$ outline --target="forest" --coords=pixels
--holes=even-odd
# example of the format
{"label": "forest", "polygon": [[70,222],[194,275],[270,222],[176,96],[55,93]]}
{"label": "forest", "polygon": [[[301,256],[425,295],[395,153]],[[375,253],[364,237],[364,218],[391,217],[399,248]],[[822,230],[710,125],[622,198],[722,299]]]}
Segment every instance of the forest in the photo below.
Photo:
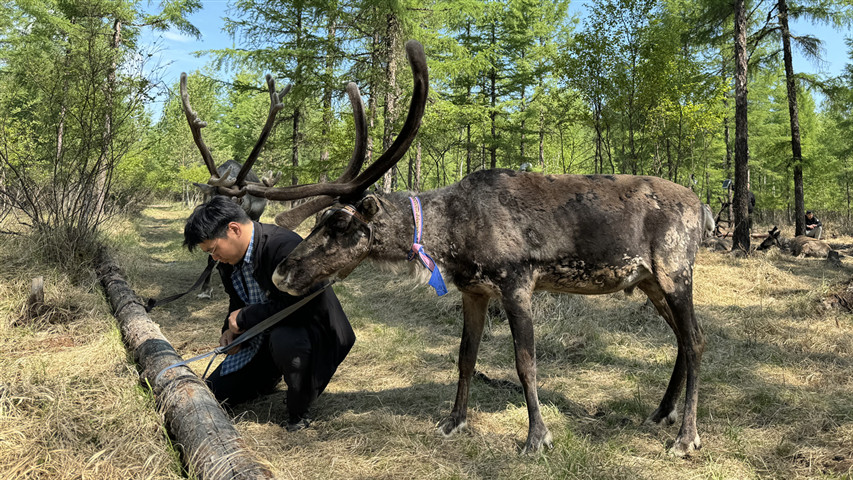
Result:
{"label": "forest", "polygon": [[[183,108],[179,83],[166,73],[185,66],[158,63],[159,37],[178,34],[194,40],[202,68],[186,68],[189,97],[215,164],[250,159],[273,108],[265,77],[275,78],[276,90],[291,85],[253,169],[258,176],[280,175],[277,186],[335,181],[344,171],[357,143],[350,82],[358,86],[365,109],[368,165],[400,137],[414,91],[427,102],[420,129],[400,162],[370,189],[422,192],[450,185],[479,170],[499,168],[554,174],[655,175],[689,188],[716,213],[729,204],[731,242],[721,252],[698,247],[697,262],[672,261],[696,280],[687,297],[706,337],[695,414],[698,432],[684,458],[671,455],[679,426],[646,423],[685,358],[678,329],[633,288],[589,296],[539,292],[530,300],[539,401],[554,447],[522,456],[529,421],[507,303],[483,302],[482,343],[471,387],[470,425],[453,437],[435,429],[451,410],[467,314],[458,288],[440,297],[414,279],[365,263],[334,288],[359,340],[313,408],[310,428],[292,432],[286,428],[286,392],[282,387],[221,417],[239,434],[239,446],[276,478],[497,478],[518,479],[849,478],[853,472],[853,352],[851,258],[853,251],[853,0],[549,0],[310,0],[304,1],[228,0],[223,20],[229,46],[206,50],[197,15],[215,2],[199,0],[13,0],[0,3],[0,319],[0,479],[214,478],[194,462],[212,460],[216,471],[233,457],[191,453],[173,429],[176,423],[129,338],[189,360],[217,345],[230,299],[219,289],[205,299],[193,294],[145,314],[144,303],[187,289],[208,257],[183,245],[186,219],[204,196],[194,185],[210,177]],[[801,235],[806,209],[820,216],[833,259],[796,257],[779,242],[765,252],[750,247],[767,228]],[[842,50],[847,61],[837,75],[797,70],[794,53],[819,66],[828,51]],[[430,88],[410,70],[404,47],[411,39],[424,45]],[[159,338],[129,335],[121,312],[143,321]],[[844,44],[826,45],[810,32],[811,25],[847,34]],[[573,233],[615,252],[614,242],[571,225]],[[291,205],[270,201],[261,221],[269,224]],[[114,305],[106,277],[125,289],[121,306]],[[694,212],[704,211],[688,191],[657,179],[682,193]],[[694,217],[667,209],[667,215],[692,226]],[[171,386],[194,382],[206,392],[195,375],[182,375]],[[306,238],[312,230],[307,221],[293,230]],[[206,362],[194,362],[191,370],[202,377]],[[748,214],[749,191],[756,197],[755,212]],[[662,230],[652,221],[641,232]],[[534,173],[514,176],[548,181]]]}
{"label": "forest", "polygon": [[[485,168],[531,169],[548,174],[636,174],[660,176],[689,187],[716,212],[726,196],[723,180],[733,179],[737,220],[741,178],[749,178],[757,201],[756,216],[767,223],[793,224],[806,205],[841,232],[851,226],[851,207],[853,68],[849,63],[838,78],[793,71],[790,60],[792,48],[819,62],[826,48],[846,48],[853,56],[852,44],[825,46],[814,36],[789,31],[789,17],[805,25],[828,25],[843,32],[851,27],[850,1],[742,2],[655,0],[590,0],[582,18],[577,7],[564,0],[283,2],[241,0],[230,2],[225,24],[234,46],[205,52],[210,60],[205,68],[187,73],[193,106],[208,125],[203,135],[217,162],[245,159],[255,142],[269,107],[263,77],[269,72],[281,85],[294,85],[255,169],[283,173],[279,185],[320,182],[337,177],[350,155],[354,136],[350,106],[343,91],[347,82],[356,82],[365,101],[369,130],[369,160],[389,146],[405,115],[412,89],[402,44],[416,38],[424,45],[429,63],[431,89],[426,114],[414,146],[377,188],[420,191],[452,184],[470,172]],[[177,87],[158,80],[163,68],[149,61],[157,47],[139,41],[145,29],[200,35],[187,16],[204,7],[200,0],[173,0],[154,5],[136,1],[54,0],[4,2],[0,8],[0,176],[4,212],[29,226],[74,232],[92,229],[112,212],[136,208],[156,198],[198,200],[193,183],[208,178],[183,114]],[[166,95],[164,107],[152,109],[154,98]]]}

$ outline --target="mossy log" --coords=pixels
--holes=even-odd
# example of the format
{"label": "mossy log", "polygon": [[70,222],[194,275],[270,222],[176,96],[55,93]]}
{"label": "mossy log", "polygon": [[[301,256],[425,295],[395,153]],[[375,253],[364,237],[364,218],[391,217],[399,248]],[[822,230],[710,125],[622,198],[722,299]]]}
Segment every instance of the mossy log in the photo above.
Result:
{"label": "mossy log", "polygon": [[97,263],[96,271],[120,327],[123,339],[139,368],[141,382],[152,389],[168,431],[181,451],[185,466],[190,474],[201,479],[264,479],[272,477],[272,473],[246,450],[243,442],[228,416],[202,381],[187,367],[172,368],[155,385],[155,377],[163,369],[182,360],[154,322],[149,317],[139,299],[126,281],[120,267],[102,250]]}

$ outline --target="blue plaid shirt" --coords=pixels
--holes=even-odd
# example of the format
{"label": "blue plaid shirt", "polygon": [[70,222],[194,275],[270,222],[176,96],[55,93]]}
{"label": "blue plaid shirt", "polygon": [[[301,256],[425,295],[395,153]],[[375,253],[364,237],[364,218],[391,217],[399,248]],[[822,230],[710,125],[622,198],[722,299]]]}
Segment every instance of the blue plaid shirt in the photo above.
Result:
{"label": "blue plaid shirt", "polygon": [[[252,263],[254,236],[254,230],[247,251],[241,263],[237,264],[231,276],[232,284],[236,292],[246,305],[267,303],[269,300],[255,279]],[[221,366],[221,375],[227,375],[240,369],[250,362],[259,349],[266,335],[261,334],[246,342],[237,353],[227,356]]]}

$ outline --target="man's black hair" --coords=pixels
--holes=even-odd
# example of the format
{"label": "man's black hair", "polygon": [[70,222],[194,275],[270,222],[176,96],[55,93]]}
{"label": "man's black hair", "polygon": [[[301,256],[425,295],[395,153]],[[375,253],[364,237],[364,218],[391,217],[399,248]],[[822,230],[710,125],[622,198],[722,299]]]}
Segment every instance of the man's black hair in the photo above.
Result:
{"label": "man's black hair", "polygon": [[227,237],[227,227],[230,222],[235,222],[243,224],[250,222],[251,220],[243,208],[224,196],[214,196],[211,200],[196,207],[185,224],[183,245],[187,247],[189,251],[193,251],[196,246],[203,241]]}
{"label": "man's black hair", "polygon": [[812,214],[813,212],[811,210],[807,210],[809,211],[806,211],[807,216],[808,214]]}

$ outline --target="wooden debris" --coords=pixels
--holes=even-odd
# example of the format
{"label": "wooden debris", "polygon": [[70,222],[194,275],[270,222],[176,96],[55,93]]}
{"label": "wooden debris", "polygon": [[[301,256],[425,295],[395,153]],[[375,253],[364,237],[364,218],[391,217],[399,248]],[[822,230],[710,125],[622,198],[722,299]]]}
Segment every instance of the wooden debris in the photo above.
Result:
{"label": "wooden debris", "polygon": [[32,279],[31,286],[31,291],[26,303],[26,317],[33,318],[39,315],[39,311],[44,307],[44,276],[40,276]]}
{"label": "wooden debris", "polygon": [[96,272],[119,324],[123,339],[138,366],[142,383],[152,388],[159,408],[163,414],[166,426],[175,443],[181,450],[185,466],[190,474],[200,479],[264,479],[273,477],[271,472],[248,451],[230,419],[203,382],[187,366],[170,369],[155,385],[155,377],[162,369],[182,360],[154,322],[150,320],[141,302],[127,283],[121,269],[103,250],[97,263]]}

